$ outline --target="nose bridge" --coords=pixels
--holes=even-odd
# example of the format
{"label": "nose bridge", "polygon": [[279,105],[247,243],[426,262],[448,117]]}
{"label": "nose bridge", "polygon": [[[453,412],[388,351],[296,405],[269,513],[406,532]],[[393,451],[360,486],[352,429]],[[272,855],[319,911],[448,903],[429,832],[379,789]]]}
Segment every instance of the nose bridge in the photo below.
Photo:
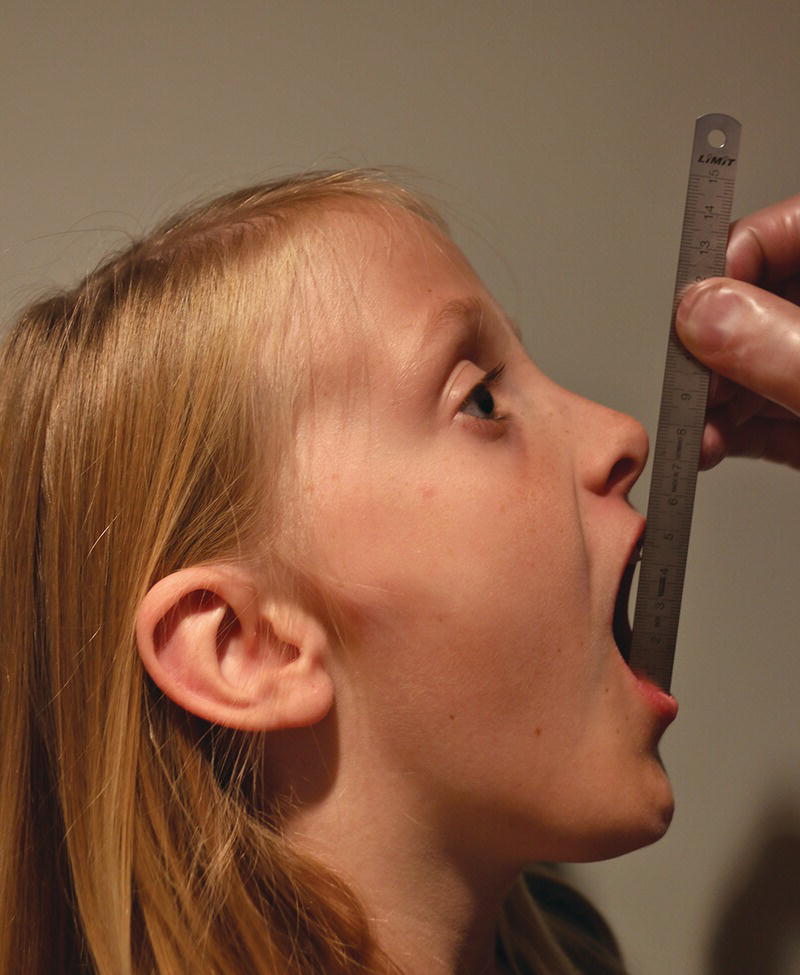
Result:
{"label": "nose bridge", "polygon": [[576,441],[576,455],[577,475],[590,490],[604,494],[613,491],[627,493],[641,474],[647,460],[649,445],[647,433],[641,423],[630,416],[575,394],[569,394]]}

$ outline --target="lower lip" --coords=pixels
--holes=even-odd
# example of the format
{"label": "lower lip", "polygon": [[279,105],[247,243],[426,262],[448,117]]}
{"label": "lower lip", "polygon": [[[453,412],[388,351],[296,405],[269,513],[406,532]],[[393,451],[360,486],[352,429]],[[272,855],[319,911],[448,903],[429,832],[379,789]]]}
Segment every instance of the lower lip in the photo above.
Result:
{"label": "lower lip", "polygon": [[632,672],[640,691],[646,700],[650,708],[663,723],[666,728],[675,718],[678,712],[678,701],[649,679],[645,674],[638,672]]}

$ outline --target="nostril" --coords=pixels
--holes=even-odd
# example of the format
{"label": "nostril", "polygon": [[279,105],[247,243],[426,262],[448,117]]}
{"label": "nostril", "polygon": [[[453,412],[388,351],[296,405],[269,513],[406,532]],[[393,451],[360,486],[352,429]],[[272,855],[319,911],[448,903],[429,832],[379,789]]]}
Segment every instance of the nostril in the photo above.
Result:
{"label": "nostril", "polygon": [[638,469],[638,464],[633,458],[627,457],[623,457],[616,461],[611,469],[607,480],[606,489],[610,491],[626,480],[632,477]]}

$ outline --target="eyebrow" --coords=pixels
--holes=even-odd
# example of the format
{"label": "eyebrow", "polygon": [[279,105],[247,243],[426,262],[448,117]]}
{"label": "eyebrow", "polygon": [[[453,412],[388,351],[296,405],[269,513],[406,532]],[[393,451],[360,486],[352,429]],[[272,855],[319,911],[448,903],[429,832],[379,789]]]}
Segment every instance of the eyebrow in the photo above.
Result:
{"label": "eyebrow", "polygon": [[[484,320],[491,313],[484,302],[479,296],[470,296],[465,298],[459,298],[448,301],[438,310],[431,320],[427,332],[426,339],[439,331],[442,327],[456,323],[466,323],[471,333],[471,339],[478,341]],[[523,339],[518,323],[501,313],[502,320],[507,323],[515,337],[522,343]]]}
{"label": "eyebrow", "polygon": [[466,325],[470,339],[477,340],[481,330],[485,312],[484,304],[479,297],[471,297],[453,299],[448,301],[434,312],[426,324],[423,335],[423,340],[425,344],[438,337],[443,331],[452,332],[456,326],[462,329]]}
{"label": "eyebrow", "polygon": [[477,295],[449,300],[434,310],[423,324],[401,367],[401,381],[405,383],[430,361],[440,361],[440,350],[444,347],[449,348],[454,347],[462,350],[462,354],[470,355],[480,345],[480,334],[486,309],[482,300]]}
{"label": "eyebrow", "polygon": [[480,295],[469,295],[449,300],[433,310],[421,329],[400,370],[400,384],[410,381],[413,376],[418,375],[421,368],[427,370],[426,363],[441,362],[443,350],[447,349],[448,359],[455,355],[467,358],[478,356],[485,341],[482,336],[484,325],[493,319],[500,319],[521,340],[518,327],[504,315],[500,309],[494,310]]}

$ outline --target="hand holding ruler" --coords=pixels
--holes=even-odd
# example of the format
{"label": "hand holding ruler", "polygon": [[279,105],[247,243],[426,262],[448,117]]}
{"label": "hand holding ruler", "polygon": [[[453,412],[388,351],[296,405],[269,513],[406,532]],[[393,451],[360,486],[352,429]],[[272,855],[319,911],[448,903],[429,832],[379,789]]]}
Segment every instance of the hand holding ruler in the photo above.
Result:
{"label": "hand holding ruler", "polygon": [[666,361],[647,512],[647,524],[635,608],[629,664],[634,671],[642,672],[666,691],[670,689],[708,390],[709,371],[686,351],[676,336],[675,313],[687,286],[710,277],[723,276],[739,148],[740,123],[726,114],[708,114],[696,121]]}

